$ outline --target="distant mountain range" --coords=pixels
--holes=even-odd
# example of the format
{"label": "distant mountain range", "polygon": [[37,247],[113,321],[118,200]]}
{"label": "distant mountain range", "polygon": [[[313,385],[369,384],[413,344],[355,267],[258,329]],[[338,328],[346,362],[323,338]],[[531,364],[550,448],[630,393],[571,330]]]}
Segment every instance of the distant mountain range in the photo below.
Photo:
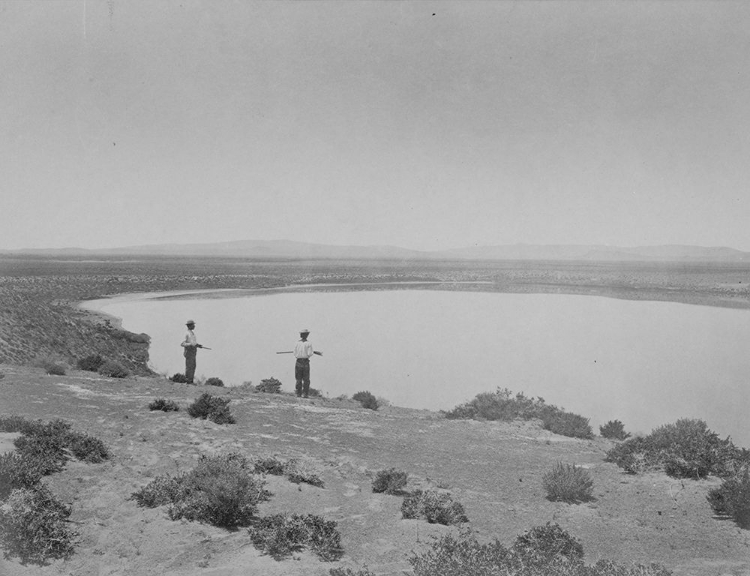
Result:
{"label": "distant mountain range", "polygon": [[134,246],[110,249],[87,249],[75,248],[51,249],[0,250],[0,254],[83,257],[130,255],[224,257],[266,259],[324,259],[371,260],[375,259],[418,260],[448,259],[453,260],[527,260],[602,261],[610,262],[629,261],[750,262],[750,253],[726,247],[707,247],[676,245],[633,247],[617,247],[602,245],[540,245],[522,244],[491,246],[477,246],[441,251],[420,251],[385,245],[371,246],[342,246],[318,244],[284,240],[243,240],[228,242],[193,244],[167,244]]}

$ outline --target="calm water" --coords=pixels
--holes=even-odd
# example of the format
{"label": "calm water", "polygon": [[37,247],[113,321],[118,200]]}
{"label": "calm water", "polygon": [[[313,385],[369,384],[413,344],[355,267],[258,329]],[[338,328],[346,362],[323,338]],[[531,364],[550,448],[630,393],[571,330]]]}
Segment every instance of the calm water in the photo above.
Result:
{"label": "calm water", "polygon": [[611,419],[621,419],[628,431],[643,432],[683,417],[701,418],[722,435],[731,435],[738,444],[750,447],[750,427],[745,420],[750,404],[750,314],[746,311],[660,302],[629,301],[587,296],[414,290],[283,293],[221,298],[199,297],[175,300],[129,297],[93,302],[90,306],[122,319],[124,329],[151,334],[151,367],[163,373],[185,372],[181,345],[187,318],[195,319],[198,341],[213,350],[199,351],[197,375],[221,377],[228,386],[276,376],[286,391],[294,390],[293,357],[275,352],[293,349],[299,330],[309,327],[314,347],[325,354],[312,360],[312,386],[332,397],[367,390],[400,406],[447,410],[481,393],[501,387],[537,397],[590,418],[594,429]]}

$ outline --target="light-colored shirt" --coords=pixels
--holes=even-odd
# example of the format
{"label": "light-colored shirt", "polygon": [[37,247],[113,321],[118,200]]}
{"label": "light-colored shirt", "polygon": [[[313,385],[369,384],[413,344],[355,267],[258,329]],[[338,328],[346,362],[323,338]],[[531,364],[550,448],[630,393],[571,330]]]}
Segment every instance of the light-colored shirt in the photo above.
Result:
{"label": "light-colored shirt", "polygon": [[181,346],[186,347],[197,347],[198,343],[197,342],[197,338],[192,330],[188,330],[185,339],[181,344]]}
{"label": "light-colored shirt", "polygon": [[312,342],[299,340],[295,346],[294,354],[296,358],[310,358],[314,353],[313,347],[311,343]]}

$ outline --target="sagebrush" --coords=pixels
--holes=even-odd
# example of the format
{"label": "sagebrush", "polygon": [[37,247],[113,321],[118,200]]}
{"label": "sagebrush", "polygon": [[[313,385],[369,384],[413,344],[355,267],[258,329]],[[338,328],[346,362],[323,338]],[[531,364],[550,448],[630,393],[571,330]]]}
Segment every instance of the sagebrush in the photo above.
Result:
{"label": "sagebrush", "polygon": [[656,564],[645,566],[637,564],[629,567],[618,565],[608,560],[600,560],[593,566],[585,566],[584,561],[584,551],[580,542],[555,523],[535,527],[519,536],[510,547],[505,547],[497,538],[482,545],[471,530],[461,530],[458,534],[448,533],[436,538],[426,550],[412,552],[408,560],[414,570],[414,576],[611,576],[670,576],[671,572]]}
{"label": "sagebrush", "polygon": [[406,472],[398,470],[394,468],[378,471],[372,483],[372,491],[376,493],[384,493],[393,495],[402,493],[407,484],[408,476]]}
{"label": "sagebrush", "polygon": [[750,467],[746,467],[743,471],[724,479],[719,487],[713,489],[708,493],[707,498],[714,511],[718,514],[730,517],[743,529],[750,529]]}
{"label": "sagebrush", "polygon": [[226,528],[250,525],[259,503],[268,499],[270,495],[265,489],[265,483],[262,477],[256,474],[253,464],[245,457],[236,453],[213,456],[203,456],[193,470],[177,476],[162,475],[130,496],[140,505],[146,507],[168,506],[168,516],[174,520],[182,518]]}
{"label": "sagebrush", "polygon": [[570,503],[586,502],[592,499],[593,491],[593,481],[586,469],[569,464],[559,462],[555,464],[552,470],[544,474],[542,480],[543,486],[547,493],[548,499],[555,501],[562,501]]}
{"label": "sagebrush", "polygon": [[102,365],[105,361],[103,357],[99,354],[94,354],[78,359],[77,364],[77,368],[81,370],[89,371],[93,372],[97,372]]}
{"label": "sagebrush", "polygon": [[8,556],[17,556],[25,563],[29,562],[43,564],[50,559],[65,558],[72,553],[76,535],[67,522],[72,510],[62,503],[42,483],[30,488],[20,488],[12,491],[4,507],[0,507],[0,543]]}
{"label": "sagebrush", "polygon": [[111,360],[105,360],[98,369],[98,373],[104,376],[114,378],[126,378],[130,375],[130,371],[117,361]]}
{"label": "sagebrush", "polygon": [[215,397],[208,393],[203,393],[200,397],[195,400],[187,409],[188,414],[195,418],[208,419],[218,424],[234,424],[236,421],[230,411],[229,406],[230,400],[218,397]]}
{"label": "sagebrush", "polygon": [[457,525],[469,521],[461,504],[454,500],[450,493],[431,490],[417,490],[405,498],[401,507],[402,516],[406,519],[413,519],[424,518],[429,523],[448,525]]}
{"label": "sagebrush", "polygon": [[365,408],[373,410],[377,410],[379,408],[379,404],[377,398],[373,394],[368,391],[363,391],[355,393],[352,397],[352,399],[358,402]]}
{"label": "sagebrush", "polygon": [[547,404],[542,397],[530,398],[521,393],[514,394],[507,388],[499,388],[494,392],[480,393],[472,400],[444,413],[447,419],[465,419],[509,421],[516,419],[538,419],[542,420],[544,428],[554,433],[571,437],[588,439],[594,436],[589,424],[589,420],[579,415],[567,412],[556,406]]}
{"label": "sagebrush", "polygon": [[272,377],[267,379],[262,379],[260,383],[255,386],[256,391],[260,392],[269,393],[280,393],[280,391],[282,384],[278,379]]}
{"label": "sagebrush", "polygon": [[609,439],[624,440],[630,437],[631,435],[625,431],[623,423],[618,420],[611,420],[600,427],[600,433],[602,437]]}
{"label": "sagebrush", "polygon": [[288,556],[292,553],[303,549],[308,548],[324,561],[337,561],[343,554],[340,537],[336,522],[327,520],[319,516],[310,514],[302,515],[295,514],[289,515],[278,514],[271,516],[257,519],[249,529],[249,533],[254,546],[278,560]]}
{"label": "sagebrush", "polygon": [[729,438],[723,440],[714,432],[710,430],[704,421],[696,419],[681,419],[672,424],[668,424],[654,429],[648,436],[631,438],[617,445],[607,452],[605,460],[614,463],[630,473],[638,473],[649,470],[663,470],[670,476],[681,478],[703,478],[710,474],[727,477],[738,472],[750,463],[750,451],[735,446]]}
{"label": "sagebrush", "polygon": [[173,401],[162,398],[158,398],[149,403],[148,408],[152,411],[160,410],[166,412],[175,411],[179,411],[179,406]]}

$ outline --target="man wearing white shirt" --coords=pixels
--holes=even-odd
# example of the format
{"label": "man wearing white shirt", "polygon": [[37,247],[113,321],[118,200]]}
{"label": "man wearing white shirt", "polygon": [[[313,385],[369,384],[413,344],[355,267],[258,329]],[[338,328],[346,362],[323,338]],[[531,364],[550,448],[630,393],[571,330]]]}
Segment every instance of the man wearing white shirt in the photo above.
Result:
{"label": "man wearing white shirt", "polygon": [[188,320],[186,324],[188,331],[184,341],[180,344],[184,349],[184,354],[186,365],[185,374],[187,383],[193,384],[194,377],[196,366],[197,349],[203,347],[198,342],[193,330],[195,326],[194,320]]}
{"label": "man wearing white shirt", "polygon": [[296,392],[297,397],[302,397],[307,398],[309,393],[310,379],[310,358],[315,353],[312,345],[307,339],[310,331],[306,329],[300,332],[301,339],[295,344],[294,354],[296,359],[295,366]]}

